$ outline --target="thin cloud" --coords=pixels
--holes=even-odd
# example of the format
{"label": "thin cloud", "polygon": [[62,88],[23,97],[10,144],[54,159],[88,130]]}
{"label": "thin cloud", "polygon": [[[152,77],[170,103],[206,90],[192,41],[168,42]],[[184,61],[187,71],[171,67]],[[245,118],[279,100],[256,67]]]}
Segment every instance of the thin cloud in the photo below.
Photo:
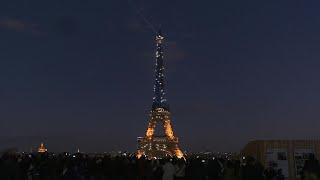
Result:
{"label": "thin cloud", "polygon": [[24,21],[18,19],[10,18],[0,18],[0,28],[2,28],[19,32],[30,32],[34,34],[38,34],[41,32],[38,29],[36,24],[34,24]]}
{"label": "thin cloud", "polygon": [[133,18],[129,20],[127,24],[127,26],[130,31],[139,32],[145,32],[146,30],[146,28],[140,23],[142,22],[140,22],[136,19]]}
{"label": "thin cloud", "polygon": [[166,53],[169,61],[179,62],[180,61],[185,60],[185,59],[187,55],[186,51],[181,48],[177,43],[176,41],[171,41],[167,42],[167,44],[165,48],[166,48]]}

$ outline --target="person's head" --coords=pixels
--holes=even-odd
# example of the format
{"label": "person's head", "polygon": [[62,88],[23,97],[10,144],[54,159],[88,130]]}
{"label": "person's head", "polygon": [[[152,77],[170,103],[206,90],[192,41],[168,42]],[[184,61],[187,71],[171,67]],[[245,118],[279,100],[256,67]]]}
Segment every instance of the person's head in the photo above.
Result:
{"label": "person's head", "polygon": [[255,163],[255,159],[253,157],[249,156],[246,158],[247,165],[248,164],[253,165]]}
{"label": "person's head", "polygon": [[314,154],[310,153],[309,156],[309,160],[315,160],[315,158]]}
{"label": "person's head", "polygon": [[179,166],[183,166],[185,163],[186,162],[182,159],[179,159],[177,162],[177,163]]}
{"label": "person's head", "polygon": [[233,164],[232,161],[228,160],[226,165],[227,165],[228,168],[233,168]]}
{"label": "person's head", "polygon": [[160,159],[160,163],[161,165],[165,164],[166,160],[164,159]]}

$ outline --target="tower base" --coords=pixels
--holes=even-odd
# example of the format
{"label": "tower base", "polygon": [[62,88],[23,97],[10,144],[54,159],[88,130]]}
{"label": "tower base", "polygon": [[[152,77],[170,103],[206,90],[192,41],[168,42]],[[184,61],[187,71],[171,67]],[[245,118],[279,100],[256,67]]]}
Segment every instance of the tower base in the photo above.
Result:
{"label": "tower base", "polygon": [[176,138],[172,140],[170,140],[165,136],[154,136],[151,138],[142,137],[144,138],[138,138],[138,145],[137,156],[139,159],[142,155],[150,159],[168,158],[172,157],[183,158],[183,154],[178,145],[178,139]]}

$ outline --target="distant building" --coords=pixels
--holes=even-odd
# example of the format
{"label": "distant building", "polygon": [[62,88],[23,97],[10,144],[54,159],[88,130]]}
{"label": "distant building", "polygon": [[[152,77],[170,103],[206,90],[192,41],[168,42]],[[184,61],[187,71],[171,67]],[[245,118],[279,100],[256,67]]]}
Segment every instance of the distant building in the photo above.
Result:
{"label": "distant building", "polygon": [[300,175],[305,162],[307,160],[312,156],[313,156],[319,160],[320,158],[320,140],[256,140],[248,143],[244,148],[241,153],[241,154],[245,156],[249,156],[253,157],[260,162],[267,168],[271,166],[277,169],[282,169],[283,175],[288,179],[292,180],[296,180],[300,179]]}
{"label": "distant building", "polygon": [[43,153],[47,152],[47,150],[44,145],[44,143],[41,143],[39,148],[38,149],[38,153]]}

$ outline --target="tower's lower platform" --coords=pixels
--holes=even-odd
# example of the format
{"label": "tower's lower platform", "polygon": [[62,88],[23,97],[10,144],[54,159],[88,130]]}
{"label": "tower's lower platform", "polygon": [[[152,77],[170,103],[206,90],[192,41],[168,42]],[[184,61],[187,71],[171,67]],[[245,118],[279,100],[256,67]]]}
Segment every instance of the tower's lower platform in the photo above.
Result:
{"label": "tower's lower platform", "polygon": [[138,157],[145,156],[150,159],[158,158],[162,158],[173,157],[183,158],[183,154],[180,149],[178,145],[178,140],[179,139],[175,138],[171,140],[169,139],[165,136],[154,136],[151,138],[144,137],[138,138],[138,146],[137,155]]}

